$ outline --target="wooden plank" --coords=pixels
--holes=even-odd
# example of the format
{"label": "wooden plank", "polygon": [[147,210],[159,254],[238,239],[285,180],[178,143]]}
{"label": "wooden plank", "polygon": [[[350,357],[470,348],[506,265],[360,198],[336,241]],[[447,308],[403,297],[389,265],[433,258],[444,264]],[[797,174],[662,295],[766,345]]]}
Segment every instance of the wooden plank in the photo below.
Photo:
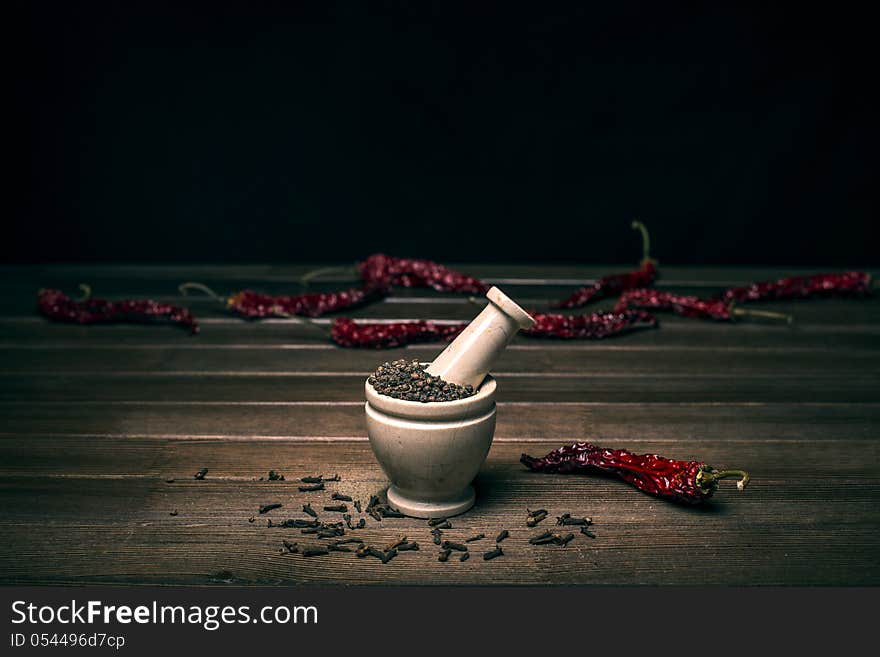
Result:
{"label": "wooden plank", "polygon": [[[762,402],[775,403],[808,400],[825,403],[859,403],[880,401],[880,384],[877,373],[855,372],[848,376],[826,376],[819,372],[810,374],[732,375],[722,372],[675,375],[635,375],[624,372],[619,375],[545,376],[507,374],[499,386],[498,401],[581,402],[677,402],[684,399],[694,402]],[[359,401],[364,399],[362,374],[317,376],[282,373],[240,374],[234,372],[214,373],[165,374],[160,372],[133,374],[124,372],[95,375],[84,373],[0,375],[0,401],[86,401],[96,399],[115,401]]]}
{"label": "wooden plank", "polygon": [[[502,379],[507,373],[612,374],[625,372],[634,374],[691,373],[723,371],[732,375],[743,373],[768,374],[773,372],[843,374],[855,371],[880,369],[880,349],[773,350],[759,351],[744,349],[664,349],[646,354],[642,351],[573,349],[560,346],[551,350],[538,349],[504,351],[494,369],[495,376]],[[132,347],[125,350],[123,360],[120,351],[82,347],[68,350],[50,349],[0,350],[0,374],[52,372],[57,373],[172,372],[307,372],[319,374],[334,372],[357,372],[367,376],[387,356],[374,350],[281,350],[271,347],[254,347],[243,349],[194,349],[167,351],[159,349]],[[437,346],[422,346],[408,351],[407,358],[429,361],[436,357]]]}
{"label": "wooden plank", "polygon": [[[362,498],[382,488],[384,480],[365,444],[307,446],[295,443],[238,445],[196,442],[153,446],[152,456],[120,443],[120,459],[105,461],[111,472],[127,464],[150,477],[0,477],[0,496],[7,511],[0,523],[7,538],[0,546],[0,582],[39,583],[134,582],[195,584],[208,582],[215,571],[230,570],[241,583],[323,582],[380,583],[805,584],[880,584],[879,535],[877,445],[815,444],[694,444],[695,449],[713,463],[753,463],[753,484],[742,494],[727,486],[708,510],[686,508],[647,497],[617,481],[588,477],[532,475],[517,464],[519,445],[495,445],[479,478],[480,504],[453,524],[446,537],[459,540],[478,531],[492,534],[504,527],[513,532],[499,560],[438,563],[425,522],[408,519],[371,522],[361,537],[378,545],[402,533],[420,542],[424,550],[402,555],[386,566],[345,553],[309,559],[278,553],[282,538],[304,542],[298,531],[267,529],[264,522],[247,522],[261,503],[277,500],[288,505],[272,517],[289,517],[306,498],[318,504],[324,497],[294,492],[294,482],[258,482],[252,478],[272,467],[291,475],[338,470],[344,477],[339,489]],[[566,548],[528,546],[526,538],[534,532],[521,525],[526,506],[545,506],[554,514],[566,511],[593,515],[597,539],[579,536]],[[683,456],[678,450],[646,441],[637,448]],[[192,481],[191,472],[204,465],[210,468],[206,481]],[[528,445],[537,452],[552,445]],[[843,460],[828,459],[829,449]]]}
{"label": "wooden plank", "polygon": [[[319,328],[304,325],[296,320],[284,321],[247,322],[235,320],[204,324],[201,334],[193,336],[173,327],[125,325],[82,326],[52,323],[37,317],[13,321],[0,321],[0,349],[45,349],[68,350],[83,348],[126,350],[132,347],[173,350],[190,349],[222,349],[267,348],[331,350],[340,349],[329,340],[325,325]],[[507,350],[554,350],[620,351],[624,350],[659,351],[675,348],[694,351],[735,350],[782,350],[847,349],[880,350],[880,325],[861,324],[797,325],[791,328],[744,323],[734,325],[691,321],[677,318],[663,318],[662,329],[638,331],[615,338],[597,341],[541,340],[517,336]],[[376,352],[376,358],[407,357],[411,348],[436,354],[442,347],[441,342]],[[342,350],[349,354],[360,350]]]}
{"label": "wooden plank", "polygon": [[[653,404],[623,403],[500,403],[498,407],[496,441],[545,439],[560,443],[578,440],[624,444],[647,439],[688,447],[694,439],[734,442],[845,440],[877,441],[880,424],[880,404],[794,402],[778,404],[755,403],[727,404],[678,402]],[[106,449],[103,438],[161,439],[226,438],[245,441],[259,437],[316,440],[366,438],[363,402],[331,403],[280,402],[276,403],[128,402],[86,401],[76,402],[26,402],[0,402],[0,415],[5,419],[0,433],[0,443],[48,434],[59,440],[80,436],[98,452]],[[5,471],[0,459],[0,473]]]}
{"label": "wooden plank", "polygon": [[[808,301],[785,301],[748,304],[749,309],[770,311],[792,315],[798,325],[837,325],[850,326],[863,324],[876,325],[880,319],[880,300],[871,299],[815,299]],[[479,312],[480,306],[469,302],[466,298],[440,298],[426,297],[414,299],[392,297],[369,305],[335,314],[371,321],[429,320],[460,321],[470,320]],[[228,312],[222,304],[209,300],[168,296],[154,296],[157,301],[187,306],[204,327],[217,323],[240,323],[244,321]],[[42,320],[35,308],[35,297],[11,297],[0,309],[0,316],[6,322]],[[526,308],[550,313],[549,302],[559,296],[536,298],[521,297],[512,292],[514,298]],[[610,309],[614,304],[614,299],[571,311],[564,314],[586,314]],[[691,323],[724,324],[720,322],[681,318],[665,312],[659,316],[663,323]],[[326,324],[333,320],[331,315],[318,324]],[[783,324],[776,330],[789,330]]]}
{"label": "wooden plank", "polygon": [[[181,282],[195,280],[208,284],[217,281],[255,281],[288,283],[296,281],[305,274],[327,267],[346,267],[353,263],[247,264],[215,264],[182,265],[130,264],[123,265],[99,264],[0,265],[0,276],[7,281],[32,280],[36,286],[45,286],[56,283],[44,282],[48,276],[74,285],[107,280],[122,280],[137,281],[150,280],[163,281],[175,286]],[[453,268],[491,282],[512,280],[544,282],[558,280],[592,281],[608,274],[630,271],[637,266],[635,258],[633,262],[599,265],[561,264],[521,264],[443,263]],[[760,280],[774,280],[786,276],[809,275],[821,272],[847,271],[847,268],[823,267],[814,268],[792,267],[730,267],[674,266],[663,263],[660,281],[684,281],[688,283],[703,283],[721,286],[737,285]],[[318,281],[343,282],[353,280],[350,273],[323,274]],[[879,270],[867,268],[875,276]]]}

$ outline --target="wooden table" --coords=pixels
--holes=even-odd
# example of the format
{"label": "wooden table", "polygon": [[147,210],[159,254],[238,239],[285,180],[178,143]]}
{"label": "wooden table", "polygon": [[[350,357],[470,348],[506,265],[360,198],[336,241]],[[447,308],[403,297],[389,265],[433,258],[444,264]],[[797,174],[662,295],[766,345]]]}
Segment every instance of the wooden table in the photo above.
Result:
{"label": "wooden table", "polygon": [[[297,530],[268,528],[257,507],[273,501],[285,504],[269,518],[299,517],[304,500],[320,508],[334,489],[364,500],[387,485],[365,439],[362,380],[379,361],[404,357],[430,360],[442,347],[434,344],[382,352],[336,348],[319,328],[293,319],[243,323],[206,297],[189,301],[203,326],[196,338],[175,327],[125,325],[85,327],[49,323],[35,314],[34,290],[44,285],[74,291],[78,282],[92,283],[97,297],[149,296],[179,302],[177,283],[197,279],[224,293],[246,287],[277,293],[298,289],[292,282],[308,268],[291,266],[91,267],[3,267],[4,302],[0,319],[0,524],[0,581],[7,583],[204,583],[221,580],[258,584],[300,582],[379,583],[783,584],[880,584],[880,303],[875,299],[776,303],[772,309],[797,315],[794,328],[763,323],[721,324],[663,316],[661,328],[599,342],[515,340],[494,372],[500,384],[496,440],[477,481],[478,505],[445,533],[451,539],[510,529],[504,557],[486,563],[479,556],[492,542],[474,544],[475,559],[439,563],[424,520],[369,520],[358,535],[381,546],[401,533],[421,543],[422,551],[402,554],[388,564],[340,553],[310,558],[280,552],[283,539],[304,541]],[[580,439],[749,470],[754,480],[743,494],[726,484],[706,508],[686,508],[649,497],[614,479],[530,474],[517,462],[522,451],[534,454]],[[533,309],[564,296],[575,286],[616,268],[463,266]],[[386,301],[352,313],[357,318],[468,319],[477,312],[465,297],[402,289]],[[596,539],[579,535],[566,547],[527,545],[526,507],[593,516]],[[784,274],[781,270],[663,268],[663,287],[706,295],[720,287]],[[338,472],[343,480],[323,494],[298,493],[297,477]],[[260,481],[271,468],[286,475],[285,482]],[[343,285],[330,279],[315,287],[330,290]],[[210,469],[204,482],[192,477],[202,466]]]}

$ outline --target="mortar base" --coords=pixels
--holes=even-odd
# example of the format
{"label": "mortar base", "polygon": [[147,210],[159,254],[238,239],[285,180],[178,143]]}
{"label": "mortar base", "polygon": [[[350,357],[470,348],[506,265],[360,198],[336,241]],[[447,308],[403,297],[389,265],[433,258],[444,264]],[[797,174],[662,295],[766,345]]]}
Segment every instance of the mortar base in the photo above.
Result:
{"label": "mortar base", "polygon": [[387,491],[387,496],[390,506],[411,517],[420,518],[446,518],[461,514],[470,509],[475,504],[475,492],[473,486],[468,486],[461,494],[452,500],[440,502],[429,502],[413,499],[402,495],[395,485],[391,485]]}

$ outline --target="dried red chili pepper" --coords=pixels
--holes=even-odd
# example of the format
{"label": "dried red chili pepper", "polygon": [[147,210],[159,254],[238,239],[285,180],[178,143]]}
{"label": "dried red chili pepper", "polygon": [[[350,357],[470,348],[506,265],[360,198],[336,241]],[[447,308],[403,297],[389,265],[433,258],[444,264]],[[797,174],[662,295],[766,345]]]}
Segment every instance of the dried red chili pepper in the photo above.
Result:
{"label": "dried red chili pepper", "polygon": [[148,323],[163,319],[171,323],[181,325],[196,334],[199,330],[198,323],[188,309],[147,299],[137,299],[114,301],[91,298],[91,289],[86,285],[80,285],[86,294],[83,298],[74,300],[57,289],[42,289],[38,291],[38,306],[41,313],[52,320],[82,324],[113,323]]}
{"label": "dried red chili pepper", "polygon": [[349,347],[391,348],[418,342],[449,340],[455,337],[467,326],[467,322],[439,325],[431,321],[419,321],[384,323],[357,323],[347,318],[335,318],[331,330],[331,338],[338,344]]}
{"label": "dried red chili pepper", "polygon": [[490,286],[477,279],[446,267],[433,261],[393,257],[382,254],[373,254],[356,266],[364,283],[370,286],[386,287],[390,286],[415,287],[430,287],[441,292],[459,292],[473,294],[481,294],[487,292]]}
{"label": "dried red chili pepper", "polygon": [[310,293],[292,296],[275,296],[258,293],[252,290],[245,290],[237,292],[228,297],[222,297],[206,286],[200,283],[187,282],[180,285],[179,289],[185,296],[190,289],[200,290],[224,304],[232,312],[249,319],[257,319],[273,317],[290,317],[294,316],[315,317],[331,312],[358,307],[379,299],[385,295],[385,290],[379,289],[356,288],[338,292],[324,293]]}
{"label": "dried red chili pepper", "polygon": [[554,308],[576,308],[596,300],[617,295],[626,290],[650,286],[657,278],[656,261],[650,257],[650,239],[647,229],[644,224],[638,221],[632,221],[632,228],[641,231],[643,246],[643,258],[640,264],[640,269],[622,274],[610,275],[599,279],[591,285],[579,288],[570,297],[553,305]]}
{"label": "dried red chili pepper", "polygon": [[702,462],[694,461],[673,460],[654,454],[636,454],[624,449],[611,449],[599,447],[586,442],[581,442],[552,451],[542,458],[536,458],[523,454],[520,461],[531,470],[538,472],[570,474],[575,473],[596,473],[616,476],[649,494],[689,504],[700,504],[713,495],[720,480],[738,476],[737,487],[742,491],[749,482],[749,474],[742,470],[717,470]]}
{"label": "dried red chili pepper", "polygon": [[733,321],[738,317],[754,316],[786,321],[791,324],[792,319],[790,315],[764,311],[748,310],[736,307],[733,302],[717,299],[704,299],[694,296],[678,295],[670,292],[653,289],[635,289],[624,292],[615,306],[614,310],[621,312],[631,308],[649,308],[656,311],[671,311],[681,316],[726,321]]}
{"label": "dried red chili pepper", "polygon": [[384,293],[377,289],[372,291],[361,288],[355,288],[338,292],[324,293],[310,293],[292,296],[275,296],[260,294],[252,290],[244,290],[231,295],[226,301],[227,308],[244,317],[252,319],[271,317],[284,317],[297,316],[316,317],[332,312],[361,306],[384,297]]}
{"label": "dried red chili pepper", "polygon": [[652,328],[658,326],[658,320],[648,312],[636,310],[623,310],[625,311],[602,312],[579,316],[567,316],[559,314],[531,313],[536,322],[531,328],[521,331],[525,336],[532,337],[571,339],[600,339],[640,328]]}
{"label": "dried red chili pepper", "polygon": [[871,294],[871,275],[860,270],[841,273],[820,274],[785,278],[774,281],[768,281],[753,283],[746,286],[730,288],[720,295],[725,300],[738,302],[805,298],[831,296],[859,296]]}

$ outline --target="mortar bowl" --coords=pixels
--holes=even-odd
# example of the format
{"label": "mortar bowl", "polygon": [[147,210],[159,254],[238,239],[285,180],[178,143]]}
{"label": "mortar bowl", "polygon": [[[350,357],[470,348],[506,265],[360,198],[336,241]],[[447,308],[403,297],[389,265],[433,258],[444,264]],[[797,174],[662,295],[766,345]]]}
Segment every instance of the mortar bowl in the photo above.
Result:
{"label": "mortar bowl", "polygon": [[391,483],[387,493],[389,505],[408,516],[422,518],[444,518],[463,513],[472,507],[475,501],[475,493],[472,484],[491,447],[496,423],[495,379],[488,375],[474,396],[449,402],[418,402],[402,400],[379,394],[369,382],[365,383],[366,401],[365,405],[367,429],[371,447],[378,462]]}

